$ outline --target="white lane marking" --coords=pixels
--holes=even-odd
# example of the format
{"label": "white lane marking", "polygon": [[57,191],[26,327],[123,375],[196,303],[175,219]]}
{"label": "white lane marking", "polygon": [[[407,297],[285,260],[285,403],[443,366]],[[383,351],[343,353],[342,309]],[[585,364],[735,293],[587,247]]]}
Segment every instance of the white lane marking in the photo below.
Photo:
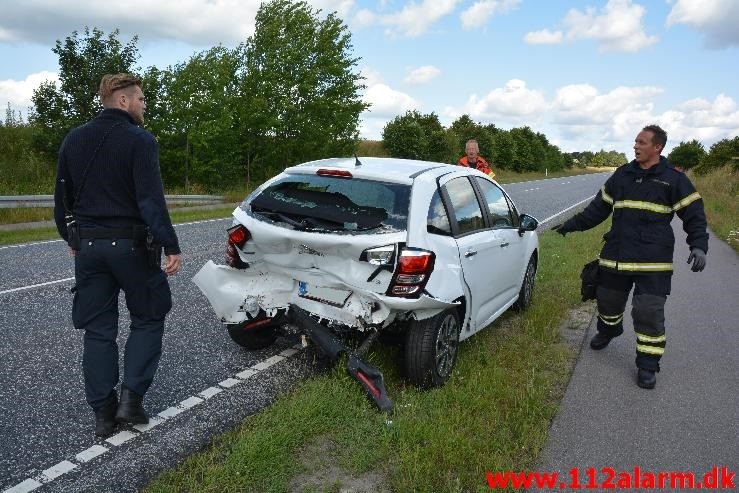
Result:
{"label": "white lane marking", "polygon": [[210,399],[211,398],[217,394],[223,391],[223,389],[219,387],[210,387],[197,394],[200,396],[206,399]]}
{"label": "white lane marking", "polygon": [[250,368],[255,370],[260,371],[264,370],[285,359],[284,357],[278,355],[274,355],[266,360],[255,365]]}
{"label": "white lane marking", "polygon": [[[118,446],[141,435],[170,418],[180,414],[214,396],[244,381],[234,377],[248,378],[261,371],[254,368],[266,369],[273,366],[300,352],[303,346],[299,343],[282,351],[279,355],[275,355],[219,383],[221,387],[211,386],[202,391],[196,396],[190,396],[177,405],[167,408],[156,416],[151,416],[148,424],[132,426],[137,432],[124,430],[108,438],[104,441],[114,446]],[[34,478],[28,478],[1,493],[26,493],[34,490],[48,483],[96,457],[106,453],[110,450],[103,445],[96,444],[75,455],[75,463],[69,460],[65,460],[45,470],[39,475]]]}
{"label": "white lane marking", "polygon": [[[62,239],[57,239],[55,240],[51,240],[34,242],[30,243],[10,245],[0,246],[0,250],[13,248],[17,248],[40,245],[66,241]],[[223,218],[196,221],[184,223],[178,223],[173,225],[175,228],[181,226],[192,225],[211,222],[222,221],[233,219],[233,217],[227,217]]]}
{"label": "white lane marking", "polygon": [[43,283],[32,285],[15,288],[10,289],[2,291],[0,291],[0,295],[30,289],[56,284],[67,282],[75,279],[75,277],[69,277],[71,278],[60,279],[62,280],[51,281]]}
{"label": "white lane marking", "polygon": [[229,378],[217,384],[221,386],[221,387],[230,388],[242,382],[242,380],[237,379],[233,378]]}
{"label": "white lane marking", "polygon": [[236,374],[235,376],[240,379],[247,379],[256,374],[258,372],[257,371],[250,368]]}
{"label": "white lane marking", "polygon": [[563,214],[568,211],[576,207],[577,207],[583,203],[591,200],[596,196],[594,195],[579,202],[545,219],[541,221],[540,220],[540,224],[543,224],[558,216]]}
{"label": "white lane marking", "polygon": [[123,443],[139,435],[138,434],[130,431],[125,430],[116,434],[105,440],[107,442],[114,446],[118,446]]}
{"label": "white lane marking", "polygon": [[81,463],[87,462],[100,455],[108,451],[109,449],[100,445],[93,445],[93,446],[78,454],[75,457],[76,460]]}
{"label": "white lane marking", "polygon": [[185,409],[188,409],[193,407],[203,402],[203,399],[194,396],[184,400],[179,405]]}
{"label": "white lane marking", "polygon": [[61,242],[65,240],[59,239],[57,240],[53,240],[36,242],[23,244],[0,246],[0,250],[14,248],[18,248],[37,245]]}
{"label": "white lane marking", "polygon": [[172,406],[159,413],[158,416],[163,417],[161,418],[167,419],[175,416],[183,412],[185,410],[181,408],[176,406]]}
{"label": "white lane marking", "polygon": [[29,478],[18,484],[4,491],[3,493],[26,493],[34,490],[43,485],[34,479]]}
{"label": "white lane marking", "polygon": [[43,471],[42,475],[46,481],[50,481],[76,468],[77,465],[69,461],[65,460]]}
{"label": "white lane marking", "polygon": [[158,416],[153,416],[149,418],[149,423],[145,424],[137,424],[132,427],[140,432],[144,432],[147,431],[164,422],[166,420]]}

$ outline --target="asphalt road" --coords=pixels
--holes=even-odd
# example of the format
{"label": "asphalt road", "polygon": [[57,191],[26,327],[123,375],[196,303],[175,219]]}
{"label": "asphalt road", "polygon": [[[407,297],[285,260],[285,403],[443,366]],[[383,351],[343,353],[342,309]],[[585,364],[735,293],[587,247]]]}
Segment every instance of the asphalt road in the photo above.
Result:
{"label": "asphalt road", "polygon": [[[698,481],[715,467],[726,467],[735,473],[739,473],[739,353],[737,339],[739,335],[739,255],[726,244],[711,235],[707,267],[702,273],[692,273],[686,262],[689,253],[680,221],[673,221],[676,239],[675,268],[671,293],[666,306],[666,327],[667,343],[655,389],[647,391],[636,386],[635,340],[628,302],[623,334],[601,351],[592,351],[587,342],[595,333],[595,320],[591,325],[558,414],[554,421],[537,471],[558,473],[565,485],[570,485],[575,470],[583,489],[593,477],[598,490],[605,491],[604,482],[611,476],[615,485],[622,472],[628,474],[632,485],[639,467],[642,479],[647,480],[647,473],[693,473]],[[688,484],[666,480],[666,487],[654,489],[622,488],[618,491],[689,491]],[[733,479],[734,488],[718,488],[713,491],[739,491],[739,475]],[[533,488],[528,491],[553,491]],[[567,487],[558,491],[575,491]]]}
{"label": "asphalt road", "polygon": [[[296,382],[313,373],[311,351],[293,351],[297,338],[281,338],[273,348],[247,353],[232,342],[191,279],[207,259],[222,263],[228,219],[176,225],[184,255],[184,269],[170,280],[175,304],[166,324],[163,353],[156,379],[144,402],[150,415],[161,415],[157,425],[147,430],[127,429],[109,441],[96,440],[93,434],[94,418],[84,399],[81,369],[81,333],[72,328],[70,315],[72,296],[69,291],[73,283],[73,262],[63,241],[53,241],[0,248],[0,444],[0,492],[53,491],[135,492],[159,473],[175,465],[180,459],[208,444],[214,435],[233,427],[245,417],[259,411]],[[561,218],[595,194],[607,177],[608,173],[506,185],[506,189],[521,210],[541,219],[543,229],[559,222]],[[123,347],[128,331],[127,310],[121,301],[119,347]]]}

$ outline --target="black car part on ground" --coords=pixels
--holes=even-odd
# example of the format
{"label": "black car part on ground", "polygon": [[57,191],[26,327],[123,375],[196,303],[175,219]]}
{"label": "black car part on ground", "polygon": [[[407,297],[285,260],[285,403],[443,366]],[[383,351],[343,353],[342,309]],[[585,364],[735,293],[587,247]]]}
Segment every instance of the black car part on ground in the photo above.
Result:
{"label": "black car part on ground", "polygon": [[299,327],[306,333],[313,343],[317,345],[332,362],[337,361],[342,354],[346,353],[348,358],[347,367],[347,372],[361,385],[369,399],[382,411],[392,415],[393,409],[393,403],[388,397],[382,373],[378,368],[362,360],[358,352],[364,352],[376,338],[371,334],[357,352],[353,351],[340,341],[329,329],[313,319],[307,311],[293,305],[289,311],[290,321]]}

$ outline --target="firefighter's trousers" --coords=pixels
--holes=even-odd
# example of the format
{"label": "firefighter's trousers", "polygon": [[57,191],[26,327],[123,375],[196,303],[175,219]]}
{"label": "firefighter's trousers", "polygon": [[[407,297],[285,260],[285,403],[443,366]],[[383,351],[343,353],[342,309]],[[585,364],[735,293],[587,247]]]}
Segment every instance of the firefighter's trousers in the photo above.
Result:
{"label": "firefighter's trousers", "polygon": [[632,303],[632,317],[636,340],[636,367],[659,372],[659,361],[664,352],[666,342],[664,308],[666,300],[671,288],[671,274],[643,274],[639,275],[617,274],[602,269],[597,290],[597,299],[598,313],[597,330],[611,338],[623,334],[623,319],[626,305],[630,291],[634,287]]}

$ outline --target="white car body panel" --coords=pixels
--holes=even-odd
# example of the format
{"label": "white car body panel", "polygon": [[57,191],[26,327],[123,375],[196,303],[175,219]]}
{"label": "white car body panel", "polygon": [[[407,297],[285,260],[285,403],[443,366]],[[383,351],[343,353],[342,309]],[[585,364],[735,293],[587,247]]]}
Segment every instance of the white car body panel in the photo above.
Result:
{"label": "white car body panel", "polygon": [[[273,178],[254,191],[234,213],[234,224],[241,224],[250,232],[250,238],[237,254],[249,267],[240,269],[208,262],[192,279],[209,300],[217,316],[226,324],[238,324],[254,317],[263,309],[268,315],[297,306],[323,319],[362,330],[370,326],[387,326],[399,318],[426,319],[452,307],[461,306],[467,310],[461,324],[460,341],[485,327],[516,301],[528,260],[539,244],[535,232],[520,234],[517,229],[488,229],[457,238],[426,232],[428,205],[440,182],[473,174],[488,178],[478,171],[438,163],[362,158],[369,166],[355,166],[355,158],[317,161],[289,168],[285,173],[315,175],[320,168],[347,169],[364,179],[409,185],[413,185],[410,203],[421,205],[409,207],[408,230],[368,234],[303,231],[257,217],[248,211],[248,203],[281,176]],[[393,272],[360,260],[362,251],[394,243],[435,252],[434,268],[422,294],[416,299],[386,296]],[[343,293],[329,289],[346,291],[345,301],[332,304],[301,296],[301,290],[323,289],[323,293],[335,293],[340,300]],[[468,257],[463,255],[473,247],[478,254]],[[374,166],[379,161],[388,162],[394,166]]]}

